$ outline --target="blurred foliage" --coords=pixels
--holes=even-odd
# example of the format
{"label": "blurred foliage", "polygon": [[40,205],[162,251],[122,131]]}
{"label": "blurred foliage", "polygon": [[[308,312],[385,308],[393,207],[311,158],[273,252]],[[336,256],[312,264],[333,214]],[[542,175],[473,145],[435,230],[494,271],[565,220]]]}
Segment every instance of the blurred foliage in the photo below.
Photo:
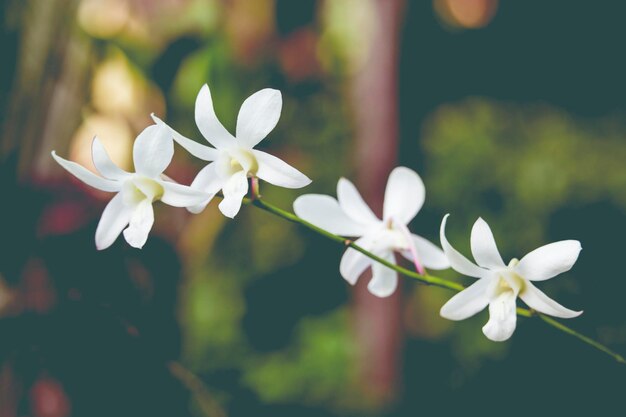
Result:
{"label": "blurred foliage", "polygon": [[440,207],[452,213],[451,226],[463,224],[468,232],[474,220],[481,214],[491,224],[491,219],[498,219],[493,225],[495,236],[513,235],[516,239],[501,239],[501,250],[506,254],[519,257],[536,247],[538,242],[544,241],[550,215],[565,205],[597,200],[607,200],[626,209],[626,172],[623,168],[626,152],[623,139],[625,127],[620,117],[608,117],[602,120],[575,120],[565,112],[546,105],[524,106],[495,102],[484,99],[473,99],[466,102],[442,106],[427,122],[424,129],[424,148],[427,154],[427,169],[432,201]]}
{"label": "blurred foliage", "polygon": [[304,318],[298,325],[294,342],[285,351],[268,355],[250,360],[245,380],[249,385],[259,392],[260,398],[267,402],[302,402],[308,405],[327,404],[337,406],[353,405],[347,395],[352,374],[351,356],[355,349],[351,332],[347,331],[349,324],[346,309],[341,309],[320,319]]}

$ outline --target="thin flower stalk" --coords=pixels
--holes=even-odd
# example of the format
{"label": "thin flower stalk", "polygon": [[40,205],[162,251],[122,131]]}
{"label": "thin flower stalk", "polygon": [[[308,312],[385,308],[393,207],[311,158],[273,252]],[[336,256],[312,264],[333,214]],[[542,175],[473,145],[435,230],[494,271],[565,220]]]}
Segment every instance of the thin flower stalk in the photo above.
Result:
{"label": "thin flower stalk", "polygon": [[[430,285],[458,292],[465,290],[464,286],[454,281],[431,275],[423,275],[398,265],[393,264],[384,259],[379,257],[354,243],[353,241],[329,232],[310,223],[294,214],[280,208],[262,199],[260,195],[256,195],[253,199],[244,199],[244,204],[249,204],[285,220],[298,224],[328,239],[347,247],[349,247],[407,277],[412,278],[425,285]],[[562,332],[572,336],[611,357],[618,363],[626,365],[626,361],[623,356],[590,337],[586,336],[550,317],[527,308],[517,307],[516,312],[518,316],[529,318],[538,317],[546,324]]]}

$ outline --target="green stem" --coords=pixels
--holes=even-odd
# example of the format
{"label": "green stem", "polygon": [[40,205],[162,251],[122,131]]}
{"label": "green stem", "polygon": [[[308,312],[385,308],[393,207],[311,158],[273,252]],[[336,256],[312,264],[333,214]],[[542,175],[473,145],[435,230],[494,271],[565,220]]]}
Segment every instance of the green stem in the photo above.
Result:
{"label": "green stem", "polygon": [[581,334],[550,317],[543,314],[537,314],[544,322],[553,327],[563,332],[571,335],[601,351],[613,357],[617,362],[622,364],[626,364],[626,360],[619,354],[610,349],[604,345],[582,334]]}
{"label": "green stem", "polygon": [[[427,274],[420,274],[400,266],[394,264],[378,256],[355,244],[353,241],[331,233],[312,224],[289,212],[279,208],[263,200],[259,194],[253,194],[253,198],[243,201],[279,217],[301,225],[331,240],[358,251],[368,257],[403,275],[414,279],[428,285],[431,285],[455,291],[462,291],[465,287],[459,283]],[[581,334],[557,321],[547,316],[525,308],[517,308],[517,315],[530,318],[534,317],[538,317],[547,324],[563,332],[573,336],[604,353],[610,356],[619,363],[626,364],[625,358],[598,342],[586,336]]]}
{"label": "green stem", "polygon": [[455,282],[429,275],[423,275],[418,273],[394,264],[376,255],[357,245],[350,240],[331,233],[312,224],[304,220],[293,214],[279,208],[258,197],[249,202],[253,205],[278,216],[285,219],[302,225],[329,239],[342,244],[347,247],[350,247],[360,252],[366,256],[404,275],[415,279],[425,284],[436,286],[457,291],[465,289],[462,285]]}

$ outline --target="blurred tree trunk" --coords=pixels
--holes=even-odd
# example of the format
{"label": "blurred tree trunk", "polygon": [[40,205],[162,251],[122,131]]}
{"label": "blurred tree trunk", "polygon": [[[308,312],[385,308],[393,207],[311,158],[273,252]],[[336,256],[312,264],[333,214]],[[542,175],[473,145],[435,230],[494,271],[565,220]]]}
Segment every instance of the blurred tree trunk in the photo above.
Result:
{"label": "blurred tree trunk", "polygon": [[75,17],[78,0],[32,0],[24,2],[7,2],[4,7],[10,10],[14,25],[19,25],[19,41],[14,78],[8,100],[7,111],[2,120],[2,154],[17,152],[19,174],[21,178],[40,177],[49,173],[53,161],[49,154],[54,145],[68,143],[81,118],[81,110],[85,102],[90,69],[91,43],[80,31],[75,22]]}
{"label": "blurred tree trunk", "polygon": [[[377,18],[367,60],[361,71],[355,75],[353,82],[353,92],[356,132],[356,160],[358,188],[377,214],[382,214],[382,206],[387,177],[396,164],[398,147],[398,99],[397,84],[399,35],[404,0],[373,0]],[[370,294],[367,289],[368,276],[362,278],[354,290],[354,304],[360,360],[362,387],[369,400],[381,406],[392,401],[398,392],[399,384],[400,352],[403,339],[401,321],[401,303],[400,288],[391,297],[380,299]]]}

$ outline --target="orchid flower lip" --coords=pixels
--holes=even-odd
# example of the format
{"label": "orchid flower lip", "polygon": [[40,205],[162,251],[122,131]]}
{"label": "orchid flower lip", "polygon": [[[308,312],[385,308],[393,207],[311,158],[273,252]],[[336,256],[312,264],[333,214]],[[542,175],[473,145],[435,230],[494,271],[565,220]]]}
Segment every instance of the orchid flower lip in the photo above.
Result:
{"label": "orchid flower lip", "polygon": [[445,318],[453,320],[461,320],[471,316],[489,306],[490,320],[483,328],[484,333],[490,340],[503,341],[509,339],[516,328],[516,318],[515,301],[518,296],[532,309],[548,315],[564,318],[576,317],[582,313],[565,308],[550,298],[530,282],[549,279],[570,269],[577,260],[580,249],[580,242],[571,240],[552,243],[541,247],[531,252],[520,260],[513,259],[505,266],[499,253],[491,230],[486,222],[480,217],[475,223],[471,235],[471,248],[478,265],[471,262],[451,246],[445,235],[445,227],[449,214],[442,219],[440,234],[442,246],[454,269],[462,274],[478,278],[477,282],[454,296],[441,308],[440,314]]}

